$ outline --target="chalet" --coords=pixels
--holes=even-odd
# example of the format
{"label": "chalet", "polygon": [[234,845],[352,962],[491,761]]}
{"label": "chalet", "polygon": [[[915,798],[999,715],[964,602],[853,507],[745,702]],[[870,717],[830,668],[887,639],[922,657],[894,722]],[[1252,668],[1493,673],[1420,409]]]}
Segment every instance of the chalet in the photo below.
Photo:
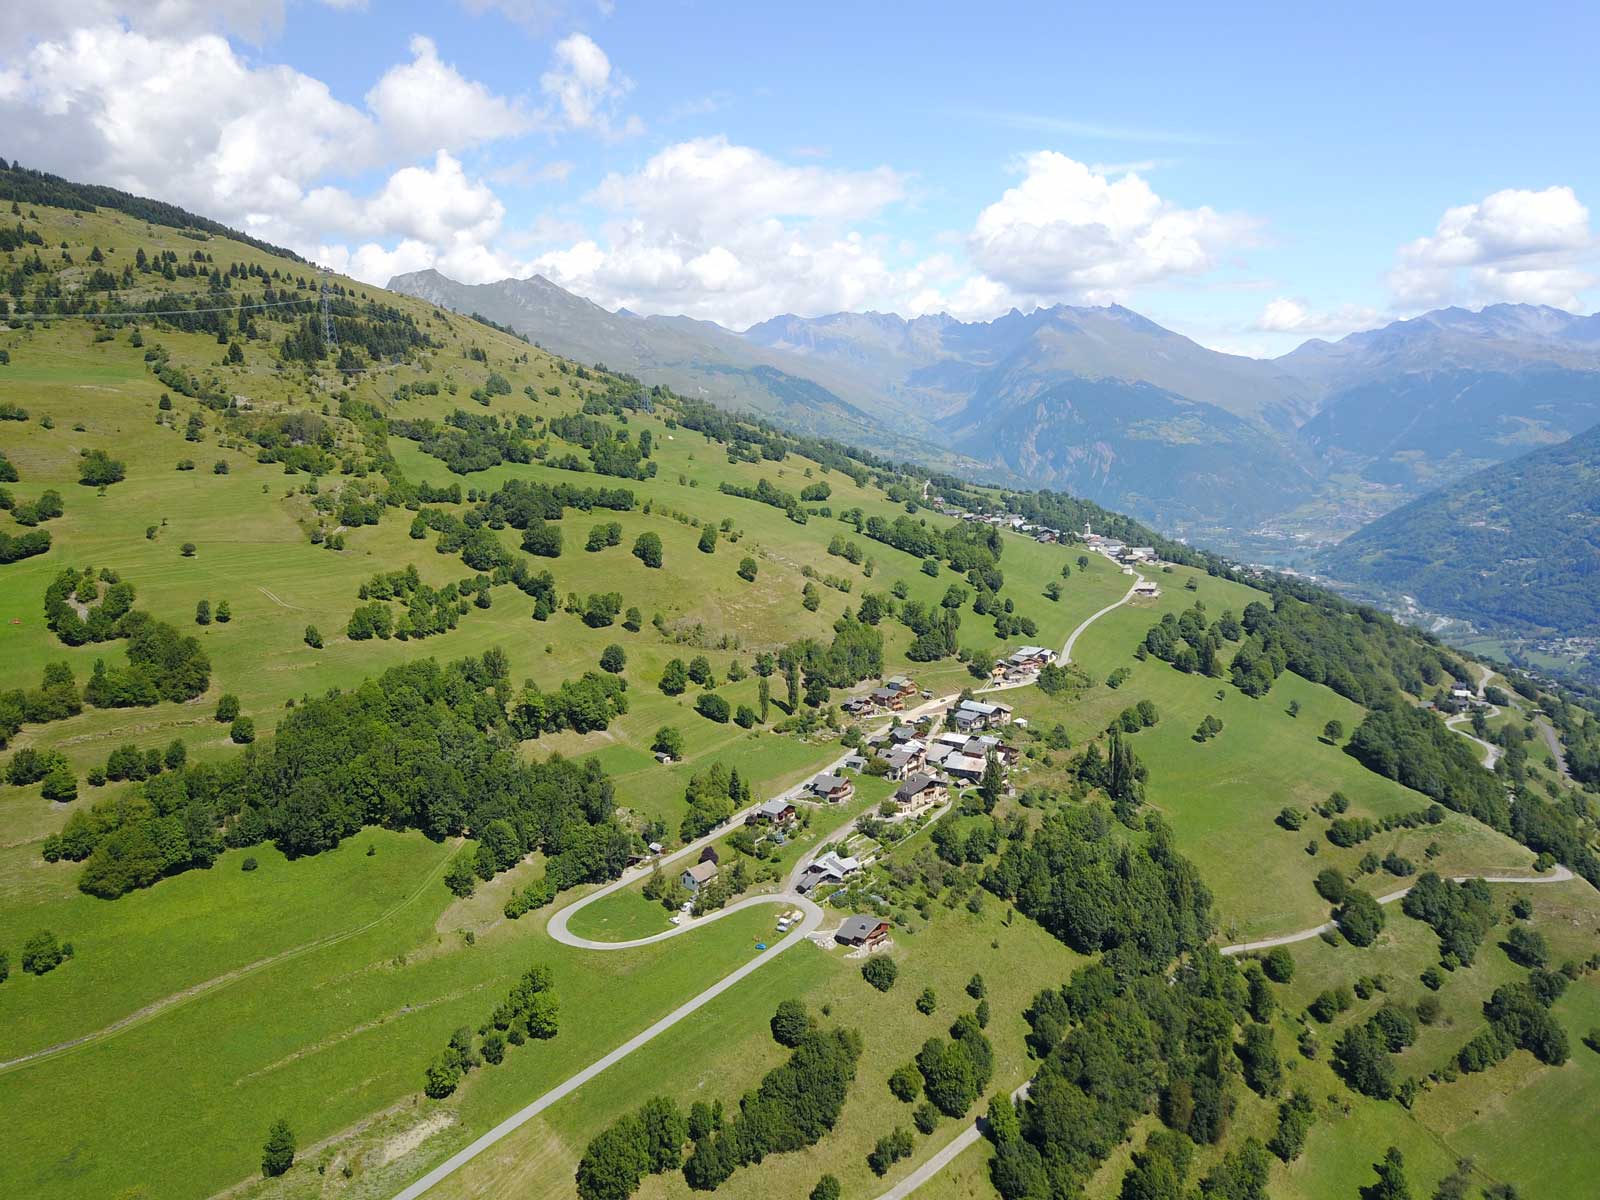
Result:
{"label": "chalet", "polygon": [[913,773],[921,769],[926,763],[926,749],[920,742],[912,741],[890,752],[886,757],[889,767],[889,777],[895,781],[903,780]]}
{"label": "chalet", "polygon": [[831,851],[821,855],[806,867],[796,885],[796,890],[803,896],[819,885],[842,883],[845,879],[859,871],[862,865],[858,857],[844,856]]}
{"label": "chalet", "polygon": [[692,893],[698,892],[700,888],[715,879],[718,874],[718,867],[716,863],[711,861],[701,861],[683,872],[680,878],[683,886]]}
{"label": "chalet", "polygon": [[952,756],[963,754],[963,748],[940,740],[929,747],[926,756],[926,764],[930,766],[942,766],[946,760]]}
{"label": "chalet", "polygon": [[890,730],[888,735],[890,743],[896,746],[903,746],[916,739],[917,735],[915,728],[909,725],[899,725]]}
{"label": "chalet", "polygon": [[919,812],[948,799],[948,786],[940,779],[929,774],[918,772],[903,782],[893,795],[893,799],[903,814]]}
{"label": "chalet", "polygon": [[937,742],[961,750],[972,740],[969,734],[957,732],[946,732],[938,736]]}
{"label": "chalet", "polygon": [[857,915],[846,918],[834,935],[837,942],[849,946],[874,948],[879,945],[888,937],[890,926],[888,922],[874,916]]}
{"label": "chalet", "polygon": [[1157,557],[1155,549],[1151,547],[1127,547],[1124,557],[1127,561],[1140,562],[1155,562]]}
{"label": "chalet", "polygon": [[854,793],[854,786],[849,780],[837,775],[823,774],[813,779],[809,786],[811,792],[819,798],[832,803],[842,802],[850,799]]}
{"label": "chalet", "polygon": [[874,689],[870,694],[870,698],[876,706],[893,711],[904,710],[904,696],[898,691],[887,686]]}
{"label": "chalet", "polygon": [[915,682],[905,675],[897,675],[885,680],[885,687],[894,690],[904,697],[912,696],[918,690]]}
{"label": "chalet", "polygon": [[1159,585],[1154,580],[1141,580],[1135,584],[1133,591],[1134,596],[1141,598],[1158,598],[1161,593]]}
{"label": "chalet", "polygon": [[841,705],[842,711],[851,716],[862,717],[871,715],[875,709],[875,705],[869,696],[859,696],[844,701]]}
{"label": "chalet", "polygon": [[982,728],[991,728],[1003,724],[1010,719],[1013,709],[1008,705],[997,702],[990,703],[970,700],[960,702],[956,710],[956,715],[970,714]]}
{"label": "chalet", "polygon": [[1037,670],[1054,661],[1057,655],[1050,648],[1030,645],[1021,647],[1010,655],[1006,661],[1013,668],[1027,670]]}
{"label": "chalet", "polygon": [[846,757],[843,761],[843,769],[858,771],[864,770],[866,763],[865,757],[859,754],[854,754]]}
{"label": "chalet", "polygon": [[793,802],[781,799],[774,799],[765,802],[755,809],[746,824],[765,824],[780,825],[787,824],[796,817],[796,808]]}

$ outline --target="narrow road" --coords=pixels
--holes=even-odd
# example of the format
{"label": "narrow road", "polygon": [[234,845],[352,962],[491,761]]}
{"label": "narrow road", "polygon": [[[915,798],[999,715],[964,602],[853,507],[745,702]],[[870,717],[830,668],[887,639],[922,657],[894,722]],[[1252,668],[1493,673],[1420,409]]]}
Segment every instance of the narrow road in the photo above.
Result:
{"label": "narrow road", "polygon": [[[1309,940],[1335,928],[1334,922],[1330,921],[1308,929],[1267,939],[1222,947],[1220,953],[1227,956],[1238,955]],[[1565,882],[1575,877],[1566,866],[1558,865],[1545,874],[1537,876],[1507,875],[1466,875],[1449,877],[1455,882],[1464,882],[1470,879],[1482,879],[1485,883],[1538,885]],[[1386,905],[1401,899],[1411,890],[1409,886],[1377,898],[1379,904]]]}
{"label": "narrow road", "polygon": [[1554,728],[1543,715],[1534,718],[1535,725],[1557,767],[1559,775],[1570,782],[1571,776],[1564,749]]}
{"label": "narrow road", "polygon": [[1093,624],[1101,618],[1132,600],[1137,587],[1145,581],[1145,576],[1135,572],[1135,582],[1120,599],[1089,616],[1075,628],[1066,640],[1060,657],[1063,664],[1070,663],[1072,651],[1078,638]]}
{"label": "narrow road", "polygon": [[[974,1119],[971,1124],[907,1177],[879,1195],[875,1200],[902,1200],[940,1172],[968,1148],[983,1138],[987,1125],[985,1118],[981,1116]],[[1011,1098],[1014,1102],[1024,1099],[1029,1089],[1029,1083],[1025,1083],[1013,1091]]]}
{"label": "narrow road", "polygon": [[[1483,752],[1483,766],[1492,772],[1503,752],[1501,747],[1478,737],[1459,726],[1470,719],[1470,714],[1462,713],[1445,719],[1446,726],[1480,747]],[[1499,715],[1501,709],[1491,706],[1486,715],[1491,718]]]}

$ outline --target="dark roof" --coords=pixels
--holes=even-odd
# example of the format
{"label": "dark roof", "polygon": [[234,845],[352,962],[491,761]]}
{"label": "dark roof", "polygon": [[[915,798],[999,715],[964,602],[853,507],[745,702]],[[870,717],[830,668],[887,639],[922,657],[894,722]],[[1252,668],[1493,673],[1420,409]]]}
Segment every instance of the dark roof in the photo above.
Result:
{"label": "dark roof", "polygon": [[863,940],[883,923],[880,918],[874,916],[854,915],[845,919],[836,933],[836,939],[849,941]]}

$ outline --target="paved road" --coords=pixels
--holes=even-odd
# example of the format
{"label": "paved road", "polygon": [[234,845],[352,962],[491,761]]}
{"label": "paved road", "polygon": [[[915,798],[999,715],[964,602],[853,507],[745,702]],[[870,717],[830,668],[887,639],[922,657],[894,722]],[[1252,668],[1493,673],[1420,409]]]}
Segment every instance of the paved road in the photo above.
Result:
{"label": "paved road", "polygon": [[[987,1123],[983,1117],[974,1119],[969,1126],[909,1175],[876,1198],[874,1200],[902,1200],[945,1168],[952,1161],[984,1136]],[[1029,1084],[1025,1083],[1012,1093],[1012,1101],[1019,1101],[1027,1095]]]}
{"label": "paved road", "polygon": [[1142,574],[1135,573],[1135,582],[1120,599],[1089,616],[1072,631],[1065,643],[1060,657],[1063,663],[1070,663],[1072,650],[1079,637],[1094,623],[1109,613],[1131,601],[1137,586],[1146,580]]}
{"label": "paved road", "polygon": [[1547,718],[1541,715],[1536,717],[1534,723],[1556,765],[1560,776],[1570,781],[1571,777],[1564,750],[1557,734]]}
{"label": "paved road", "polygon": [[[1334,922],[1329,921],[1312,928],[1272,938],[1222,947],[1221,954],[1230,956],[1258,951],[1309,940],[1335,928]],[[1575,877],[1566,866],[1557,865],[1546,874],[1534,876],[1512,875],[1467,875],[1450,877],[1456,882],[1464,882],[1470,879],[1482,879],[1485,883],[1502,884],[1523,884],[1532,885],[1565,882]],[[1386,905],[1402,898],[1412,889],[1408,886],[1378,898],[1378,903]]]}
{"label": "paved road", "polygon": [[[1445,719],[1446,726],[1480,747],[1483,751],[1483,766],[1492,772],[1502,753],[1502,748],[1478,737],[1460,726],[1471,718],[1469,713],[1462,713]],[[1499,715],[1501,710],[1497,707],[1491,706],[1485,716],[1492,718]]]}

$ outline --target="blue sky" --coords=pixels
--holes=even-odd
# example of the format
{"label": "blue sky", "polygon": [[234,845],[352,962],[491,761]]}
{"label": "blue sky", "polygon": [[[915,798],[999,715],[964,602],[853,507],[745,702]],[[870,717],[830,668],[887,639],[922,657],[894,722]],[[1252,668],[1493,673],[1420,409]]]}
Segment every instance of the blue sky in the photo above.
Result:
{"label": "blue sky", "polygon": [[1600,264],[1589,206],[1600,193],[1594,56],[1600,21],[1591,5],[1351,5],[1339,11],[1280,5],[1144,5],[1137,13],[1061,4],[783,6],[658,0],[439,0],[430,4],[312,0],[64,0],[41,12],[10,5],[0,19],[1,152],[38,166],[175,199],[375,282],[427,265],[472,282],[539,271],[611,308],[688,313],[739,327],[777,313],[862,308],[981,317],[1046,303],[1124,303],[1209,345],[1261,355],[1448,303],[1539,302],[1594,309]]}

